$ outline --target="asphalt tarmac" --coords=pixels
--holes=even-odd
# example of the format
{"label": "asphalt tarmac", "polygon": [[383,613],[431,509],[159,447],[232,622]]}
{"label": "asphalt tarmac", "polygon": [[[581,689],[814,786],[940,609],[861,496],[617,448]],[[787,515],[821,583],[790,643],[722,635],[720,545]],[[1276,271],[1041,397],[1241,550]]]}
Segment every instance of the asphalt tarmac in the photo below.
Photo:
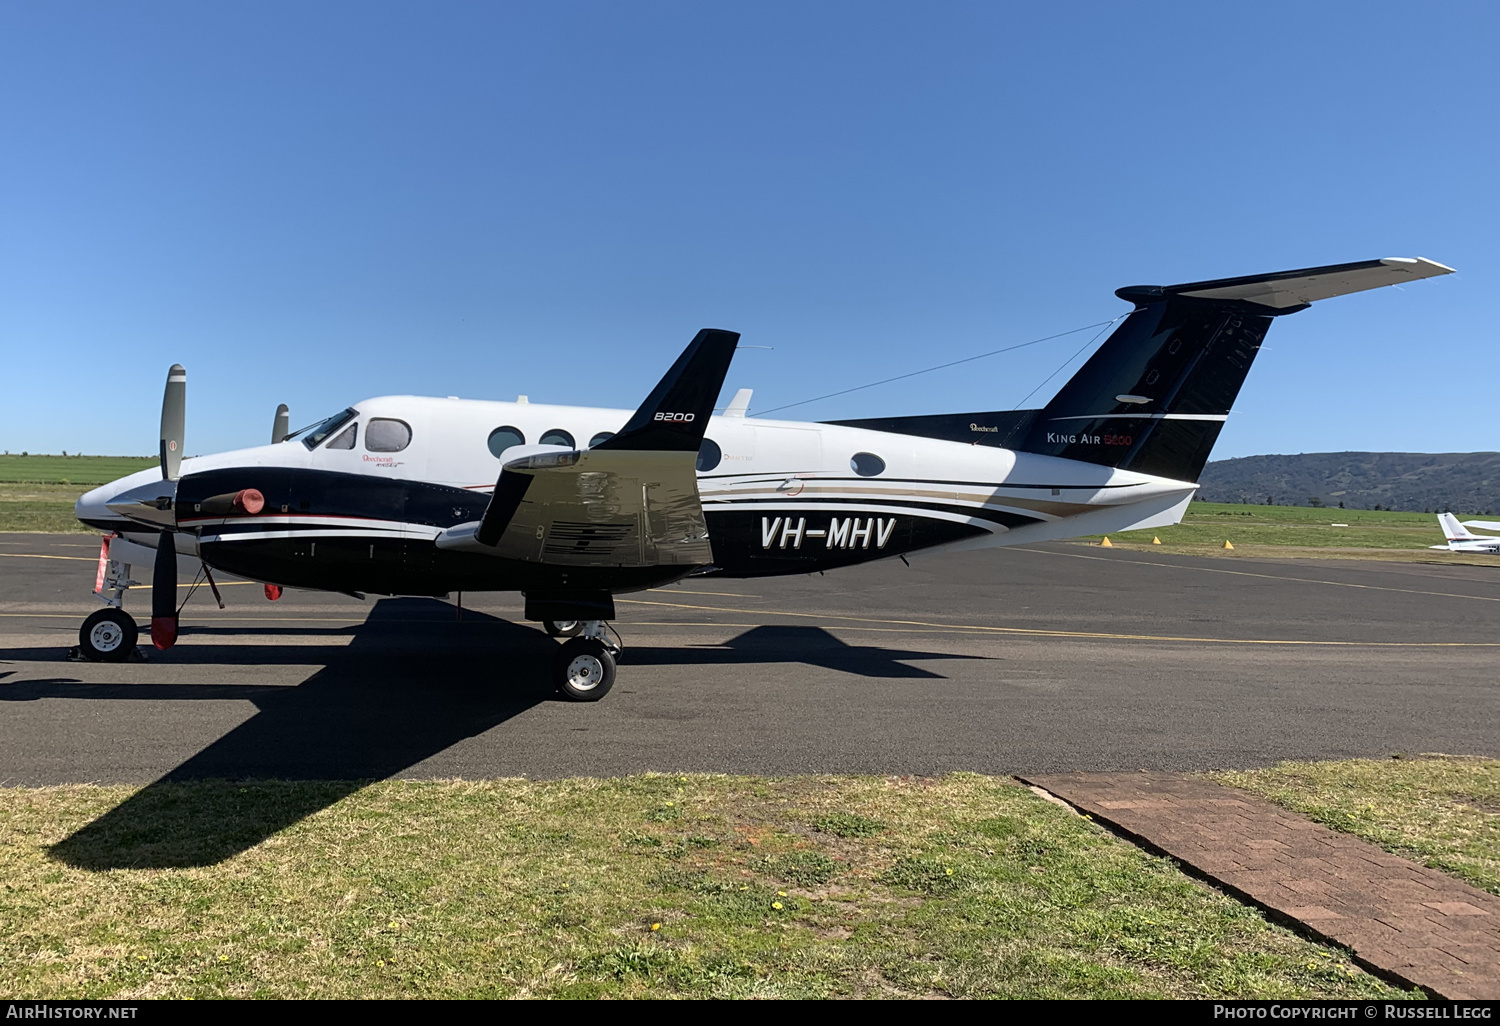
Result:
{"label": "asphalt tarmac", "polygon": [[[1246,767],[1282,760],[1437,752],[1494,755],[1500,750],[1500,569],[1456,565],[1186,557],[1064,544],[887,561],[823,576],[744,581],[706,578],[621,599],[617,625],[627,646],[614,691],[598,704],[566,703],[550,693],[549,664],[557,643],[521,620],[519,595],[465,595],[461,620],[452,600],[355,598],[296,591],[271,604],[258,584],[221,582],[227,610],[217,610],[206,588],[191,594],[178,647],[133,664],[67,662],[80,622],[92,609],[97,542],[89,536],[0,535],[0,784],[19,785],[222,777],[332,780],[597,776],[653,770],[768,774],[823,773],[931,774],[962,769],[990,773]],[[137,589],[125,604],[144,623],[149,617],[149,593]]]}

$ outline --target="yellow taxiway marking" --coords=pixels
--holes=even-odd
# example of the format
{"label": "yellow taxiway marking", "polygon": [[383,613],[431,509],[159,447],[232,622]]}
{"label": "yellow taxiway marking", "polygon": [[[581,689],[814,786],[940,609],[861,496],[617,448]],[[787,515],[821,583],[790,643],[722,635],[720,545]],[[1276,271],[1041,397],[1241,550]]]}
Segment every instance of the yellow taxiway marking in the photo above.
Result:
{"label": "yellow taxiway marking", "polygon": [[760,597],[742,593],[711,592],[707,591],[680,591],[675,589],[663,588],[655,588],[647,590],[652,593],[667,593],[683,595],[701,595],[731,597]]}
{"label": "yellow taxiway marking", "polygon": [[1064,553],[1033,549],[1016,546],[1013,550],[1054,556],[1114,562],[1123,562],[1139,565],[1268,579],[1282,581],[1438,597],[1448,597],[1471,600],[1500,602],[1500,597],[1496,597],[1450,593],[1304,578],[1214,568],[1162,563],[1151,561],[1131,559],[1127,557],[1105,557],[1076,553]]}
{"label": "yellow taxiway marking", "polygon": [[[767,615],[891,625],[897,627],[922,627],[999,634],[1045,637],[1204,643],[1217,644],[1354,647],[1457,647],[1500,648],[1500,642],[1374,642],[1283,639],[1248,639],[1046,630],[1041,629],[941,623],[848,616],[823,613],[806,613],[770,610],[756,610]],[[739,613],[744,611],[729,608],[638,600],[616,599],[622,603]]]}
{"label": "yellow taxiway marking", "polygon": [[0,552],[0,556],[12,558],[35,558],[82,561],[97,563],[97,557],[79,557],[43,554],[32,554]]}

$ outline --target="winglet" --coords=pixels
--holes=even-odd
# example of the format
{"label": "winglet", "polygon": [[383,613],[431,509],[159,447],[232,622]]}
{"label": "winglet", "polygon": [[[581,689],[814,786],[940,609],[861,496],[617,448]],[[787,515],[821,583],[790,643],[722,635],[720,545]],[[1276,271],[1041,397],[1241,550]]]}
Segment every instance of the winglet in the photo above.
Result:
{"label": "winglet", "polygon": [[704,328],[695,337],[619,433],[593,448],[599,450],[671,451],[696,452],[700,446],[716,401],[721,390],[740,335],[735,332]]}

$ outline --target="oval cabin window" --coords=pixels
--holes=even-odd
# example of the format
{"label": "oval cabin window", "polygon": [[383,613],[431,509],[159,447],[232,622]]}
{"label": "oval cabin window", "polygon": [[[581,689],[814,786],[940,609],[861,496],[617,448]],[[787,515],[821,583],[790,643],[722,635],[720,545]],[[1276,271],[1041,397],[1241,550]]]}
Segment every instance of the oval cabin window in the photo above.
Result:
{"label": "oval cabin window", "polygon": [[565,446],[570,449],[575,447],[574,437],[567,431],[560,429],[552,429],[541,435],[540,444]]}
{"label": "oval cabin window", "polygon": [[367,450],[373,452],[398,452],[403,450],[410,444],[412,437],[412,430],[406,422],[400,420],[384,418],[374,418],[369,421],[365,430],[365,441]]}
{"label": "oval cabin window", "polygon": [[596,434],[590,439],[589,444],[590,449],[614,437],[614,432],[605,431]]}
{"label": "oval cabin window", "polygon": [[716,468],[722,460],[722,451],[716,443],[706,437],[701,444],[696,463],[696,470],[701,473],[710,471]]}
{"label": "oval cabin window", "polygon": [[493,430],[488,437],[487,445],[491,454],[498,458],[508,449],[513,446],[525,444],[525,436],[519,429],[511,426],[502,426]]}
{"label": "oval cabin window", "polygon": [[866,452],[854,454],[850,461],[850,466],[856,474],[866,477],[872,477],[883,473],[886,468],[885,460],[874,454]]}

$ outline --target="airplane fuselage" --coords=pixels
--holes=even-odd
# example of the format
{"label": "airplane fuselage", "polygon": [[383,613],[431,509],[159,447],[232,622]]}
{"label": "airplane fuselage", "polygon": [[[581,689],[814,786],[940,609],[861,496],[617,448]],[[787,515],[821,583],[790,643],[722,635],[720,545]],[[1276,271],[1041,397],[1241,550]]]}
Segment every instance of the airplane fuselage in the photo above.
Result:
{"label": "airplane fuselage", "polygon": [[[1075,460],[847,426],[727,416],[711,417],[696,476],[714,560],[709,567],[643,566],[613,550],[610,533],[584,524],[556,525],[536,538],[537,560],[482,557],[442,547],[443,532],[482,516],[504,462],[523,452],[585,448],[624,425],[631,411],[392,395],[351,406],[354,415],[311,448],[299,440],[183,460],[172,511],[180,550],[188,546],[213,568],[278,585],[364,593],[430,595],[464,591],[558,588],[623,592],[656,586],[695,572],[744,577],[816,572],[933,548],[986,547],[1164,525],[1178,521],[1195,485]],[[151,498],[162,486],[155,468],[94,490],[78,502],[81,521],[153,546],[158,535],[106,508],[124,498]],[[266,503],[258,513],[227,514],[208,500],[245,489],[259,490]],[[333,448],[349,425],[359,426],[349,448]]]}

